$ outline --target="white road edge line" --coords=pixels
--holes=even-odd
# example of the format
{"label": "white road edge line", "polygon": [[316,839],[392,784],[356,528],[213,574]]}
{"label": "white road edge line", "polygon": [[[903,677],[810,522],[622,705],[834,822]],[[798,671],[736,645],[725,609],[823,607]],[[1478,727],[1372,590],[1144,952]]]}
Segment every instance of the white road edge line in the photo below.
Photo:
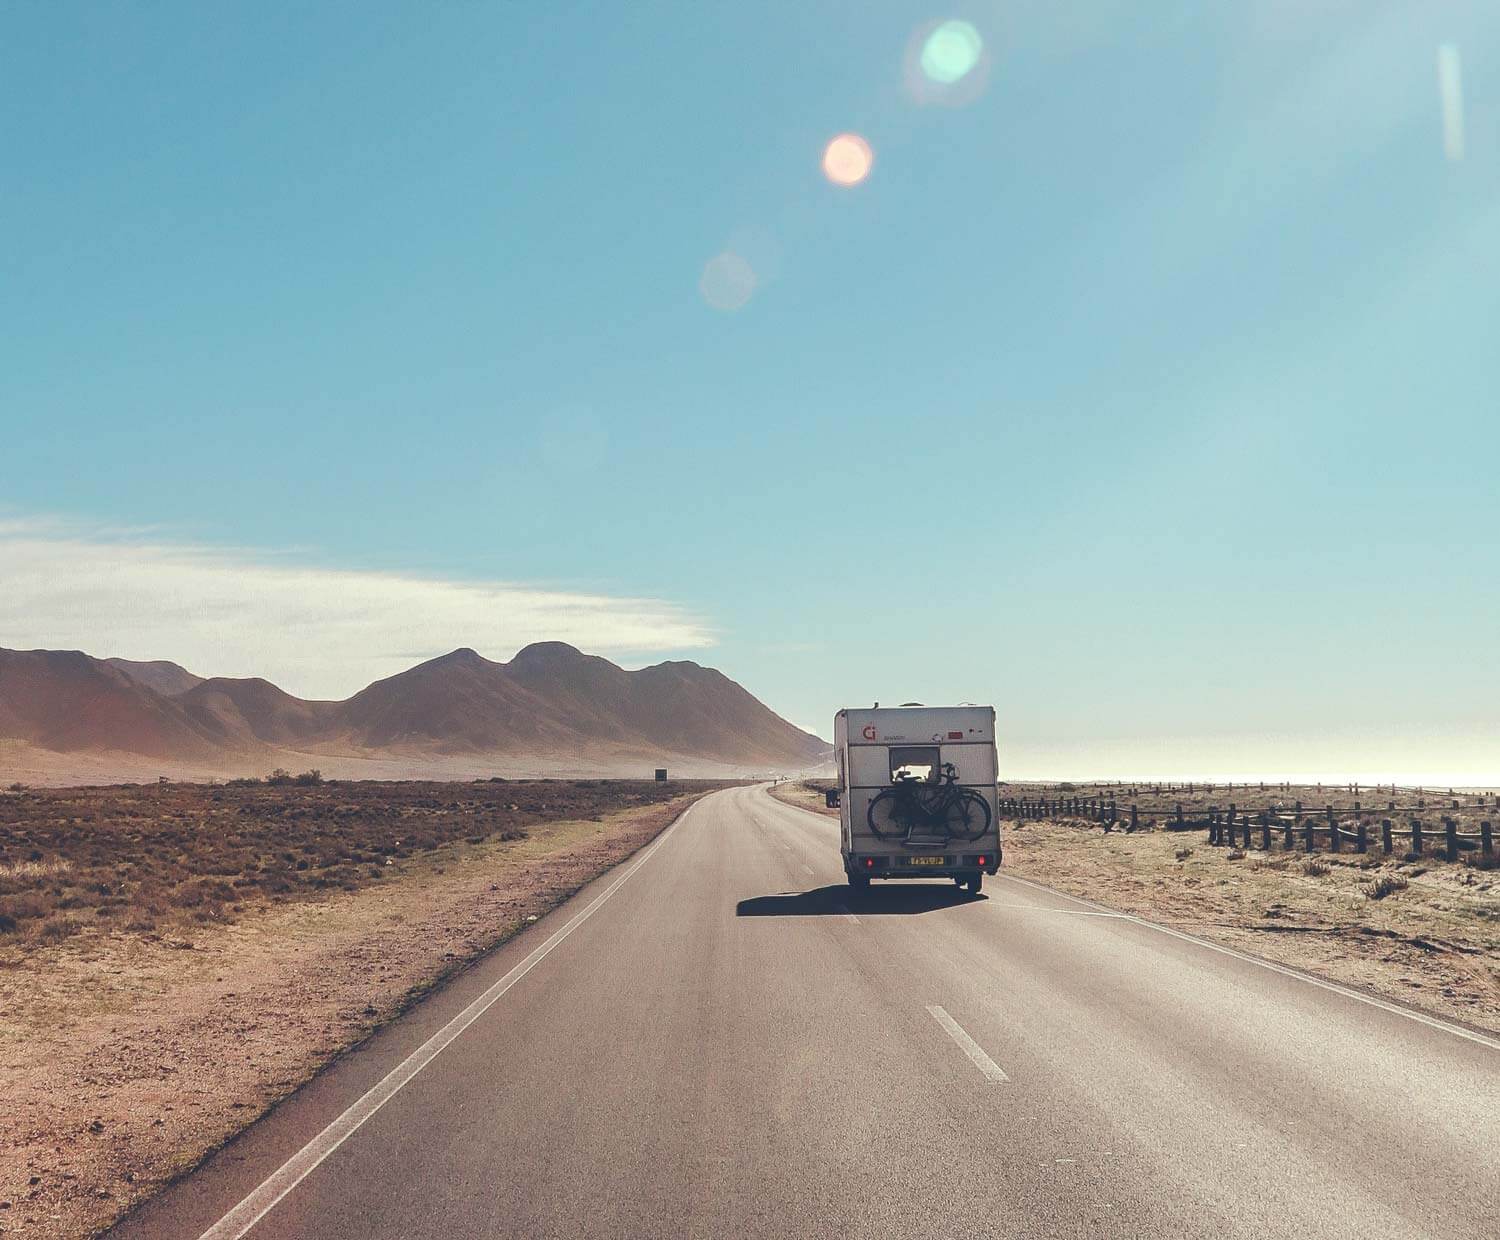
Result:
{"label": "white road edge line", "polygon": [[205,1232],[199,1240],[239,1240],[260,1222],[270,1211],[412,1079],[479,1018],[643,867],[699,802],[694,802],[649,846],[633,865],[556,933],[429,1038]]}
{"label": "white road edge line", "polygon": [[1009,1077],[993,1060],[941,1006],[929,1005],[925,1009],[949,1035],[988,1080],[995,1084],[1009,1081]]}
{"label": "white road edge line", "polygon": [[1024,904],[1006,904],[990,901],[988,907],[1005,910],[1044,913],[1052,913],[1069,916],[1131,919],[1129,914],[1111,911],[1099,911],[1079,909],[1066,909]]}
{"label": "white road edge line", "polygon": [[856,925],[860,924],[858,917],[844,904],[835,905],[836,911],[842,915],[851,923]]}
{"label": "white road edge line", "polygon": [[1110,912],[1117,918],[1269,970],[1282,975],[1474,1042],[1494,1050],[1500,1050],[1500,1041],[1439,1019],[1281,965],[1133,915],[1110,910],[1093,902],[1014,875],[1000,875],[1004,879],[1050,895],[1058,896],[1101,912]]}

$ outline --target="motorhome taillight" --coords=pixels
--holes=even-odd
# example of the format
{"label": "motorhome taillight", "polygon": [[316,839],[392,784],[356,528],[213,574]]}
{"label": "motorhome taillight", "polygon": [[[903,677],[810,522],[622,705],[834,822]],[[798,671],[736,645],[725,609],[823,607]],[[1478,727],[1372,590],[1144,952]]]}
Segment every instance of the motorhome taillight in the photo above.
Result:
{"label": "motorhome taillight", "polygon": [[874,858],[865,858],[865,864],[866,868],[874,868]]}
{"label": "motorhome taillight", "polygon": [[982,865],[986,864],[987,860],[985,855],[982,854],[978,856],[978,864]]}

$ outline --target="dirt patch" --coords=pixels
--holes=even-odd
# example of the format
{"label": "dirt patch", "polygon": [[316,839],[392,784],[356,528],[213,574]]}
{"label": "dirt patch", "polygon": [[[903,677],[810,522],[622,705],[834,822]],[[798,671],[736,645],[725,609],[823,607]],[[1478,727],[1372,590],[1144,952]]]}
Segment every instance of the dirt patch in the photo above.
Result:
{"label": "dirt patch", "polygon": [[1206,844],[1204,832],[1104,833],[1100,827],[1046,820],[1002,823],[1007,871],[1086,898],[1491,1031],[1500,1032],[1500,886],[1493,871],[1365,855],[1227,849]]}
{"label": "dirt patch", "polygon": [[[524,834],[470,833],[380,867],[387,876],[356,887],[254,897],[221,919],[197,922],[191,914],[151,933],[130,931],[112,915],[58,940],[32,930],[0,938],[0,1203],[0,1231],[70,1238],[94,1234],[215,1148],[432,987],[655,838],[705,787],[686,792],[680,786],[654,803],[582,817],[527,822]],[[16,876],[75,885],[94,862],[86,850],[71,857],[8,860]],[[464,799],[455,786],[442,805]],[[26,866],[53,867],[34,876]]]}

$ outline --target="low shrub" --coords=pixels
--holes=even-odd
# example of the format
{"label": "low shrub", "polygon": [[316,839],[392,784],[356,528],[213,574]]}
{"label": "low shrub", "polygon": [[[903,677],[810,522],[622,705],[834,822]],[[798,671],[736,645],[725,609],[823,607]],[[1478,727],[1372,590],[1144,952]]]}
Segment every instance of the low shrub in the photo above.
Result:
{"label": "low shrub", "polygon": [[1367,896],[1372,899],[1382,899],[1388,896],[1407,889],[1409,885],[1408,881],[1405,877],[1398,875],[1383,875],[1365,889]]}
{"label": "low shrub", "polygon": [[59,942],[71,936],[79,930],[80,924],[76,919],[63,915],[56,915],[43,922],[38,929],[38,937],[45,942]]}

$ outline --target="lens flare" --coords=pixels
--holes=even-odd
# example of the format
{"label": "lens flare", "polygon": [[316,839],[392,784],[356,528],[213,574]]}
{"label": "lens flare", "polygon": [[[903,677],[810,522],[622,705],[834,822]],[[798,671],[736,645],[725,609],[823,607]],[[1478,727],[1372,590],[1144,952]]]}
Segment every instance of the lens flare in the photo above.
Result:
{"label": "lens flare", "polygon": [[706,263],[699,281],[699,290],[707,304],[716,310],[731,312],[739,310],[750,300],[759,283],[755,270],[745,258],[732,251],[722,251]]}
{"label": "lens flare", "polygon": [[852,133],[842,133],[830,140],[825,148],[822,159],[822,167],[825,175],[833,184],[844,187],[852,187],[861,183],[868,177],[873,165],[874,155],[869,143],[860,135]]}
{"label": "lens flare", "polygon": [[942,22],[925,38],[920,55],[920,67],[929,80],[942,85],[952,85],[970,73],[978,63],[983,51],[983,40],[974,26],[965,21],[955,19]]}
{"label": "lens flare", "polygon": [[1465,152],[1464,113],[1460,55],[1457,46],[1445,43],[1438,48],[1438,66],[1444,147],[1445,155],[1450,162],[1462,162]]}
{"label": "lens flare", "polygon": [[975,25],[963,20],[947,19],[926,23],[914,30],[906,45],[902,71],[906,95],[919,105],[965,106],[977,100],[987,89],[992,54]]}

